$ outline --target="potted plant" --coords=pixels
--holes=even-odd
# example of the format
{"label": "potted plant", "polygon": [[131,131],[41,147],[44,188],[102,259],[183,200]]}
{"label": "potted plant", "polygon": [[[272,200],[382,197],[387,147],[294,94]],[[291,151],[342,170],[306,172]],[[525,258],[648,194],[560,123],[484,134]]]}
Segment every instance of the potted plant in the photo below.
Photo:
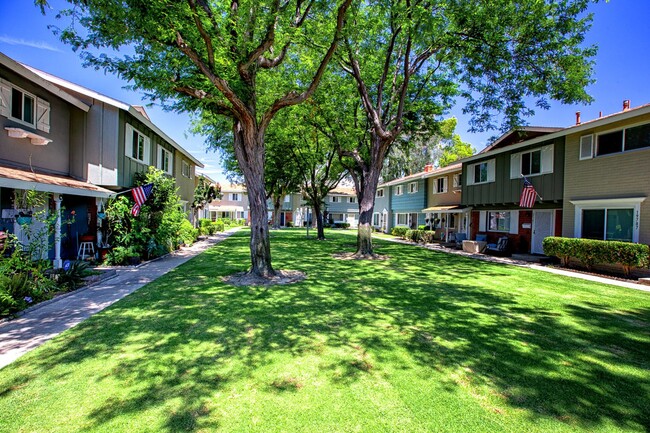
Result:
{"label": "potted plant", "polygon": [[128,265],[134,266],[139,264],[140,262],[140,255],[136,250],[134,247],[130,247],[127,249],[126,256],[126,260]]}
{"label": "potted plant", "polygon": [[16,190],[14,192],[14,207],[17,213],[15,215],[16,222],[21,225],[30,224],[32,223],[33,209],[41,207],[46,203],[47,195],[46,193],[38,192],[34,190]]}

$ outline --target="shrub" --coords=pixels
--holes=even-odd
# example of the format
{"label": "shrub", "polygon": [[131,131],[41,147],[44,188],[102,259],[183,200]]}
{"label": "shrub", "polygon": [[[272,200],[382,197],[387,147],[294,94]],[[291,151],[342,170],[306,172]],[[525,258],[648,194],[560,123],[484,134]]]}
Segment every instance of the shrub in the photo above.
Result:
{"label": "shrub", "polygon": [[223,232],[225,229],[225,225],[223,221],[217,221],[213,223],[213,227],[216,233],[217,232]]}
{"label": "shrub", "polygon": [[418,242],[423,241],[423,238],[425,231],[421,230],[407,230],[404,236],[403,235],[404,239],[409,240],[414,242]]}
{"label": "shrub", "polygon": [[593,265],[600,264],[618,263],[622,266],[625,274],[628,275],[632,267],[648,267],[650,262],[650,247],[647,245],[616,241],[607,241],[573,238],[551,237],[546,237],[543,242],[544,254],[551,256],[555,256],[561,259],[563,265],[567,265],[570,257],[577,259],[590,270]]}
{"label": "shrub", "polygon": [[345,222],[337,222],[333,224],[333,228],[335,228],[346,229],[350,227],[350,224]]}
{"label": "shrub", "polygon": [[83,285],[85,277],[93,274],[93,272],[90,268],[89,263],[84,261],[73,261],[67,270],[59,269],[55,272],[56,281],[61,288],[66,291],[72,291]]}
{"label": "shrub", "polygon": [[425,231],[423,230],[427,230],[427,226],[425,225],[419,225],[418,228],[418,230]]}
{"label": "shrub", "polygon": [[291,221],[287,221],[285,225],[289,228],[294,226],[293,222]]}
{"label": "shrub", "polygon": [[189,220],[185,219],[181,224],[179,231],[178,236],[182,243],[186,245],[190,245],[196,241],[198,237],[198,229],[195,229],[189,221]]}
{"label": "shrub", "polygon": [[435,231],[425,230],[424,230],[422,235],[422,239],[424,243],[433,243],[435,240]]}
{"label": "shrub", "polygon": [[206,218],[203,218],[199,219],[199,234],[204,235],[209,234],[213,234],[214,232],[210,233],[210,229],[213,223],[212,220]]}
{"label": "shrub", "polygon": [[408,229],[409,228],[403,227],[393,227],[391,231],[391,235],[398,237],[404,237]]}

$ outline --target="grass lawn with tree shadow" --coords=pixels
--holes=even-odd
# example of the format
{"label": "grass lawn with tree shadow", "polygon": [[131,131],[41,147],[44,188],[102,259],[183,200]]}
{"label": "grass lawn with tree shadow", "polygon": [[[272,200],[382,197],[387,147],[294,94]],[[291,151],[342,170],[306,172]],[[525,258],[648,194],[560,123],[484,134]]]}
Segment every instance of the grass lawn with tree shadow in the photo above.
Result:
{"label": "grass lawn with tree shadow", "polygon": [[223,283],[221,278],[246,269],[249,263],[248,232],[242,231],[20,359],[0,371],[0,431],[23,432],[410,432],[641,432],[650,430],[650,293],[616,287],[376,240],[377,253],[391,257],[382,261],[334,260],[332,254],[353,249],[350,235],[329,231],[325,243],[305,238],[305,230],[271,231],[274,268],[304,271],[308,279],[295,284],[266,287],[234,287]]}

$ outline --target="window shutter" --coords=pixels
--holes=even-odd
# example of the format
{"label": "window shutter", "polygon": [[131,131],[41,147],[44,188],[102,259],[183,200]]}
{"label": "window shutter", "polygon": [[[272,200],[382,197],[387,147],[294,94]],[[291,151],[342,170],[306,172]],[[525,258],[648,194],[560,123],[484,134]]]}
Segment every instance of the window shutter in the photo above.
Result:
{"label": "window shutter", "polygon": [[9,117],[10,110],[11,92],[11,88],[4,80],[0,80],[0,115],[7,117]]}
{"label": "window shutter", "polygon": [[132,138],[133,140],[133,129],[131,125],[126,123],[125,128],[125,155],[129,157],[132,157],[133,153],[132,151],[133,147]]}
{"label": "window shutter", "polygon": [[541,150],[541,173],[553,173],[553,161],[554,145],[544,146]]}
{"label": "window shutter", "polygon": [[144,163],[147,164],[151,164],[151,142],[150,138],[145,136],[144,141]]}
{"label": "window shutter", "polygon": [[446,193],[448,190],[448,178],[445,176],[443,179],[443,193]]}
{"label": "window shutter", "polygon": [[495,180],[495,160],[491,160],[487,162],[488,166],[488,182],[494,182]]}
{"label": "window shutter", "polygon": [[593,135],[588,135],[580,137],[580,152],[579,159],[582,160],[589,159],[593,158]]}
{"label": "window shutter", "polygon": [[519,211],[510,211],[510,229],[509,233],[512,234],[518,234],[519,216]]}
{"label": "window shutter", "polygon": [[37,119],[37,129],[49,133],[50,131],[50,103],[37,97],[36,117]]}
{"label": "window shutter", "polygon": [[479,214],[479,226],[478,230],[479,232],[483,232],[487,231],[487,211],[480,211]]}
{"label": "window shutter", "polygon": [[510,167],[510,179],[516,179],[520,178],[521,174],[521,155],[522,154],[518,153],[516,154],[512,154],[511,156]]}

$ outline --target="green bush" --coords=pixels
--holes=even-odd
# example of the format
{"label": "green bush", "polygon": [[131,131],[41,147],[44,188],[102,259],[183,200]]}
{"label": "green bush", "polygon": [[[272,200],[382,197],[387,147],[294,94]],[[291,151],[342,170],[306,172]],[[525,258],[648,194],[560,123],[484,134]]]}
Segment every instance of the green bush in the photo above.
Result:
{"label": "green bush", "polygon": [[293,222],[291,221],[287,221],[285,225],[286,227],[290,228],[294,226]]}
{"label": "green bush", "polygon": [[424,240],[424,236],[425,232],[424,230],[409,230],[411,229],[407,230],[403,237],[405,238],[403,239],[409,240],[415,242],[420,242]]}
{"label": "green bush", "polygon": [[178,235],[179,239],[186,245],[190,245],[196,241],[198,237],[198,230],[193,227],[189,220],[185,219],[181,224]]}
{"label": "green bush", "polygon": [[213,227],[216,233],[217,232],[223,232],[225,229],[225,225],[223,221],[217,221],[213,223]]}
{"label": "green bush", "polygon": [[93,274],[94,273],[90,268],[89,263],[84,261],[73,261],[68,269],[64,270],[63,268],[56,270],[55,275],[58,286],[66,291],[71,291],[76,289],[83,285],[85,277]]}
{"label": "green bush", "polygon": [[423,231],[428,229],[426,228],[429,226],[423,225],[419,225],[418,227],[418,231],[419,230]]}
{"label": "green bush", "polygon": [[337,222],[333,224],[333,228],[343,229],[347,229],[350,227],[350,223],[344,222]]}
{"label": "green bush", "polygon": [[204,218],[200,218],[199,221],[199,234],[201,235],[214,234],[214,230],[211,234],[210,231],[211,227],[213,227],[213,223],[211,219]]}
{"label": "green bush", "polygon": [[616,263],[622,266],[625,274],[628,275],[632,267],[648,267],[650,262],[650,247],[647,245],[616,241],[607,241],[573,238],[551,237],[546,237],[543,242],[544,253],[549,256],[555,256],[561,259],[563,265],[567,265],[570,258],[574,258],[578,260],[589,269],[597,264],[611,264]]}
{"label": "green bush", "polygon": [[403,227],[393,227],[391,231],[391,235],[398,237],[404,237],[408,229],[409,228]]}
{"label": "green bush", "polygon": [[422,235],[422,239],[424,243],[433,243],[435,240],[435,231],[425,230],[424,230]]}

